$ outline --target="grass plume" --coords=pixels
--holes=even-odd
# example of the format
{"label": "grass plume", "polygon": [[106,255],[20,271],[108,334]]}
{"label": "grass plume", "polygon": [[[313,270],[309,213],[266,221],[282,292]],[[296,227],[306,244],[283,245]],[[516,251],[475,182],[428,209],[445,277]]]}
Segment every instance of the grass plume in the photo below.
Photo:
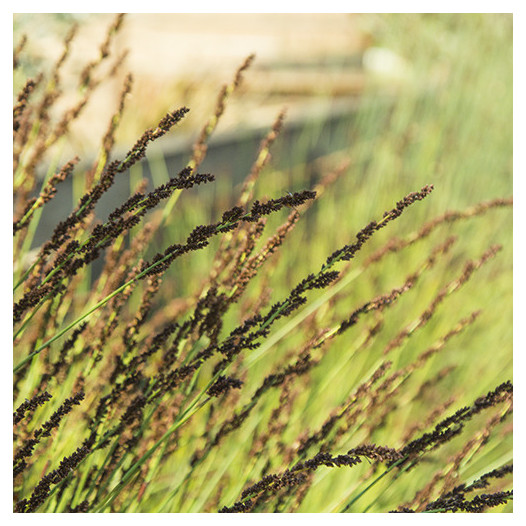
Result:
{"label": "grass plume", "polygon": [[[190,110],[182,100],[118,155],[115,151],[119,126],[131,108],[132,74],[121,74],[126,54],[116,55],[114,42],[127,18],[118,14],[107,29],[96,59],[78,68],[77,102],[59,112],[64,73],[77,32],[76,26],[65,35],[61,53],[49,70],[21,79],[13,110],[14,170],[14,253],[13,508],[16,513],[189,512],[460,512],[511,511],[513,502],[511,340],[511,207],[508,144],[492,144],[495,165],[482,174],[486,151],[470,152],[451,146],[473,129],[482,129],[479,111],[456,115],[466,93],[456,84],[458,98],[448,99],[443,87],[419,101],[404,97],[384,114],[364,102],[348,135],[352,147],[311,162],[291,156],[289,173],[275,163],[288,119],[282,109],[262,137],[252,165],[232,196],[221,196],[222,209],[208,205],[206,190],[219,184],[214,173],[201,173],[215,129],[257,60],[249,54],[210,105],[211,116],[198,133],[187,159],[165,179],[141,180],[101,218],[98,206],[115,188],[115,182],[142,167],[153,143],[176,133]],[[62,158],[61,151],[100,83],[118,81],[121,89],[94,159]],[[71,178],[83,190],[43,243],[35,242],[40,220]],[[28,37],[15,44],[13,67],[22,76]],[[435,162],[432,168],[416,163],[423,150]],[[472,75],[465,65],[454,71],[465,80]],[[438,118],[445,118],[443,131],[430,133]],[[461,15],[473,32],[476,19]],[[415,20],[399,15],[400,28]],[[446,175],[462,166],[472,173]],[[469,193],[476,173],[478,194]],[[453,18],[439,27],[450,32]],[[397,126],[403,121],[407,126],[403,136]],[[387,174],[396,163],[396,176]]]}

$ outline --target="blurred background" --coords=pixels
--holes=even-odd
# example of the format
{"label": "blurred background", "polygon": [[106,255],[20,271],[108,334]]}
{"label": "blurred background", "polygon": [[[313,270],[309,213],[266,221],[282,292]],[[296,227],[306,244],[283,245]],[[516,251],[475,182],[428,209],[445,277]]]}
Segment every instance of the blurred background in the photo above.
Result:
{"label": "blurred background", "polygon": [[[86,168],[94,163],[105,132],[117,106],[126,73],[133,73],[134,83],[125,108],[112,158],[121,158],[147,127],[153,127],[165,113],[185,105],[191,112],[168,135],[153,143],[144,162],[119,178],[98,204],[95,212],[102,220],[146,178],[150,190],[180,171],[190,160],[193,146],[207,120],[213,116],[221,87],[231,82],[236,70],[252,52],[257,56],[240,87],[228,99],[199,171],[214,173],[217,181],[186,193],[179,203],[170,232],[152,251],[183,237],[197,225],[217,221],[223,211],[236,201],[242,184],[257,156],[259,144],[282,109],[288,109],[283,131],[272,148],[272,160],[262,173],[255,190],[255,198],[274,197],[313,186],[324,176],[345,164],[345,172],[306,213],[305,224],[294,231],[293,246],[308,243],[308,256],[292,250],[276,282],[287,288],[296,279],[294,269],[316,265],[334,250],[353,239],[353,234],[403,196],[430,183],[436,190],[424,205],[412,208],[410,220],[400,221],[394,231],[408,233],[436,215],[487,200],[512,196],[512,15],[500,14],[179,14],[127,14],[110,45],[108,58],[100,64],[102,81],[64,139],[48,152],[59,165],[78,155]],[[53,109],[57,120],[83,96],[77,79],[87,63],[98,60],[102,43],[116,16],[109,14],[20,14],[14,16],[14,47],[27,34],[27,43],[14,78],[14,96],[28,78],[50,70],[63,51],[64,40],[75,23],[79,26],[61,73],[63,90]],[[466,222],[461,226],[469,242],[463,246],[465,253],[475,258],[493,242],[505,244],[507,296],[503,295],[511,314],[511,214],[504,210],[484,222]],[[32,243],[38,247],[84,192],[83,170],[77,170],[75,177],[61,184],[53,205],[45,208]],[[405,270],[407,262],[403,259],[391,268],[390,276]],[[380,246],[393,233],[381,232],[371,244]],[[115,74],[104,77],[123,56],[122,65]],[[205,271],[209,262],[203,257],[194,263]],[[187,284],[183,279],[178,285],[184,295]],[[381,287],[384,274],[374,280]]]}
{"label": "blurred background", "polygon": [[[251,52],[257,56],[239,91],[228,100],[226,110],[209,142],[209,152],[200,170],[215,173],[221,193],[227,193],[247,175],[261,140],[282,108],[288,109],[284,133],[274,148],[274,167],[285,171],[281,178],[288,192],[313,181],[328,165],[323,160],[347,159],[354,165],[347,181],[352,191],[366,182],[370,192],[378,193],[379,186],[405,193],[432,181],[439,189],[440,209],[512,193],[512,15],[479,14],[166,14],[128,14],[110,49],[115,57],[126,56],[118,73],[98,87],[75,124],[59,156],[65,162],[77,154],[87,165],[95,159],[101,140],[118,103],[125,75],[130,71],[135,79],[118,135],[114,156],[125,153],[146,128],[154,126],[166,112],[184,105],[192,110],[173,133],[152,145],[141,175],[152,179],[151,162],[157,174],[181,170],[206,120],[213,114],[218,93]],[[98,59],[99,48],[115,16],[110,14],[14,14],[14,46],[25,33],[29,40],[14,79],[16,94],[28,77],[51,68],[62,52],[64,39],[74,23],[80,25],[62,74],[63,92],[56,106],[57,113],[69,109],[79,98],[78,77],[86,63]],[[42,240],[63,213],[56,209],[57,217],[43,217],[37,239]],[[60,201],[71,211],[71,189],[65,183]],[[114,190],[123,196],[129,192],[129,183],[122,178]],[[102,214],[116,196],[100,203]],[[294,167],[300,167],[301,181],[295,174]]]}
{"label": "blurred background", "polygon": [[[256,159],[260,143],[283,107],[287,112],[283,130],[271,149],[272,162],[263,170],[255,189],[255,198],[269,198],[312,187],[324,176],[346,165],[341,176],[324,193],[291,235],[287,259],[273,275],[276,294],[295,284],[302,271],[311,271],[336,249],[352,241],[355,233],[408,193],[432,183],[436,189],[424,205],[412,207],[410,217],[379,233],[371,242],[371,251],[393,236],[410,233],[435,216],[484,201],[512,196],[512,15],[498,14],[179,14],[126,14],[97,73],[103,80],[71,127],[71,132],[50,149],[50,163],[63,164],[78,154],[85,169],[93,166],[108,124],[115,113],[126,74],[131,71],[135,81],[126,103],[112,158],[122,158],[146,128],[155,126],[164,113],[186,105],[191,111],[168,135],[150,145],[146,160],[121,176],[98,203],[95,212],[101,221],[146,179],[149,189],[165,182],[189,163],[193,145],[207,121],[214,114],[218,95],[250,53],[257,55],[239,88],[228,99],[199,171],[216,175],[215,182],[184,193],[165,234],[156,236],[152,254],[185,237],[196,225],[214,222],[237,200],[242,183]],[[64,50],[64,40],[75,23],[79,27],[61,72],[62,93],[52,109],[58,118],[82,98],[78,78],[87,63],[100,59],[100,47],[116,17],[111,14],[22,14],[14,16],[14,47],[27,34],[27,42],[14,78],[14,96],[29,77],[50,71]],[[498,257],[504,267],[493,275],[503,308],[498,325],[511,343],[512,214],[506,209],[454,226],[461,241],[462,257],[478,257],[492,243],[504,244],[504,253]],[[31,245],[37,248],[83,195],[85,171],[81,169],[60,185],[52,206],[45,207]],[[191,294],[196,280],[194,271],[208,273],[209,255],[192,254],[175,272],[189,279],[179,279],[167,296]],[[418,251],[394,261],[370,282],[362,283],[364,296],[385,289],[404,273]],[[282,223],[286,213],[269,218],[269,230]],[[453,273],[462,260],[460,254],[448,264]],[[123,56],[124,60],[115,75],[107,74]],[[494,289],[479,291],[495,296]]]}
{"label": "blurred background", "polygon": [[[272,149],[272,162],[263,170],[254,192],[258,200],[312,187],[325,175],[345,165],[345,170],[306,213],[268,268],[246,293],[256,297],[269,286],[275,298],[282,298],[308,273],[317,271],[330,253],[355,239],[353,235],[409,193],[433,183],[436,190],[373,238],[353,262],[357,276],[341,295],[340,302],[319,308],[315,316],[336,324],[364,302],[399,285],[449,234],[459,236],[454,249],[423,277],[413,291],[391,307],[373,347],[342,364],[341,359],[352,348],[354,335],[334,345],[307,393],[309,424],[313,429],[365,373],[396,332],[418,317],[443,286],[458,277],[468,259],[477,259],[493,244],[503,244],[503,251],[437,310],[430,324],[393,357],[396,367],[403,365],[474,310],[484,309],[475,327],[458,336],[415,381],[415,386],[436,368],[451,366],[456,370],[440,384],[442,402],[454,394],[457,404],[468,404],[512,375],[512,208],[493,209],[482,216],[443,225],[428,239],[363,270],[360,263],[390,239],[418,231],[424,223],[450,210],[463,210],[482,201],[513,196],[513,88],[513,15],[497,14],[128,14],[110,49],[115,58],[129,50],[120,71],[98,87],[65,141],[52,153],[60,164],[78,154],[85,166],[92,166],[108,124],[117,107],[125,75],[131,71],[135,80],[118,133],[113,158],[121,158],[147,127],[153,127],[166,112],[182,106],[190,107],[190,114],[165,137],[151,145],[146,161],[118,180],[95,209],[101,219],[123,202],[145,177],[150,189],[180,171],[192,156],[192,146],[215,109],[218,94],[249,54],[256,53],[254,64],[245,72],[243,84],[229,99],[199,171],[214,173],[217,181],[183,194],[165,231],[158,234],[146,258],[182,239],[197,225],[218,221],[222,212],[237,200],[242,182],[256,159],[260,141],[283,108],[288,108],[284,128]],[[80,25],[62,74],[63,90],[56,112],[67,110],[79,99],[78,78],[86,63],[96,60],[114,14],[23,14],[14,16],[14,46],[26,33],[28,40],[13,82],[15,96],[28,78],[50,70],[62,52],[64,39],[74,22]],[[208,274],[217,239],[204,251],[177,260],[159,293],[160,303],[192,296]],[[47,238],[57,222],[70,212],[83,191],[82,170],[62,185],[52,206],[45,208],[34,239],[34,247]],[[278,332],[271,354],[258,361],[259,377],[287,350],[300,347],[304,334],[285,331],[281,342]],[[379,443],[391,443],[407,421],[417,418],[412,405],[401,405],[393,423],[372,438]],[[330,504],[337,493],[335,485],[348,486],[344,471],[320,484],[312,498]],[[509,435],[467,474],[506,460],[511,454]],[[269,218],[268,233],[285,221],[288,210]],[[428,400],[421,409],[423,416],[438,400]],[[425,476],[407,491],[424,486]]]}
{"label": "blurred background", "polygon": [[[363,91],[364,80],[362,58],[368,39],[352,15],[310,14],[128,14],[117,37],[114,50],[116,54],[129,50],[120,80],[128,70],[133,73],[135,82],[133,97],[134,115],[127,121],[122,139],[132,140],[168,109],[183,104],[191,106],[192,112],[184,122],[183,129],[192,131],[208,117],[220,86],[231,79],[235,71],[250,53],[256,53],[256,60],[245,83],[242,96],[231,102],[217,132],[224,132],[241,127],[251,128],[268,126],[272,123],[275,111],[288,104],[292,117],[302,117],[313,112],[327,110],[327,100],[355,96]],[[81,25],[72,46],[68,82],[74,93],[76,78],[83,64],[97,57],[97,43],[101,43],[115,15],[49,15],[25,14],[15,16],[15,40],[20,33],[32,35],[26,49],[31,56],[26,72],[36,71],[44,65],[50,66],[62,51],[64,38],[73,22]],[[117,78],[116,85],[101,90],[84,122],[88,129],[78,126],[79,147],[98,147],[93,138],[104,131],[106,117],[112,113],[120,91]]]}

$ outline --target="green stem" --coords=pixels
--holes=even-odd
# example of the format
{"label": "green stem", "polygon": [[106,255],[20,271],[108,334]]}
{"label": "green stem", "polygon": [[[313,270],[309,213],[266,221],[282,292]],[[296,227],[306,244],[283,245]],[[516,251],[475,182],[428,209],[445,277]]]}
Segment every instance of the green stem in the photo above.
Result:
{"label": "green stem", "polygon": [[356,501],[357,501],[368,491],[384,477],[405,460],[405,458],[399,460],[394,463],[381,474],[377,477],[365,488],[349,501],[342,511],[342,513],[346,513]]}
{"label": "green stem", "polygon": [[[108,302],[110,300],[129,286],[143,277],[153,269],[161,265],[172,257],[174,253],[170,253],[151,265],[100,301],[85,313],[76,319],[55,335],[37,348],[14,367],[13,372],[17,372],[19,370],[29,361],[52,343],[58,339],[72,328]],[[251,216],[249,212],[235,221],[227,222],[216,227],[216,233],[231,227],[234,224]]]}
{"label": "green stem", "polygon": [[197,405],[199,399],[203,394],[202,392],[185,412],[146,453],[129,468],[123,476],[121,480],[106,498],[103,502],[92,511],[94,513],[98,513],[111,504],[128,483],[136,474],[141,467],[168,438],[182,425],[189,419],[210,400],[210,396]]}
{"label": "green stem", "polygon": [[[92,314],[95,311],[101,307],[118,294],[145,274],[150,268],[150,267],[124,284],[94,306],[85,313],[65,327],[51,338],[42,344],[15,366],[13,370],[15,373],[19,370],[29,361],[52,343],[58,339],[76,325]],[[158,263],[152,266],[152,267],[158,264]]]}

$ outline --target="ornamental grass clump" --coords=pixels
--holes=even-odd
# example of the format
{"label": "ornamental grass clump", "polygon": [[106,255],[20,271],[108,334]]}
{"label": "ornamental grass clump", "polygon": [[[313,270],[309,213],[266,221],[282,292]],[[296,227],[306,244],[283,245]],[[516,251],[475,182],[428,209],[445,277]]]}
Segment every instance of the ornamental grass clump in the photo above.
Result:
{"label": "ornamental grass clump", "polygon": [[[26,80],[16,99],[13,114],[14,166],[14,413],[13,488],[15,512],[475,512],[509,510],[512,503],[511,423],[513,388],[506,368],[491,368],[477,353],[484,353],[485,312],[494,308],[484,292],[496,274],[508,272],[499,260],[506,247],[489,237],[481,250],[460,227],[478,228],[482,239],[493,218],[510,214],[512,198],[503,196],[437,214],[429,203],[442,191],[439,179],[388,199],[389,207],[376,206],[374,192],[364,193],[374,211],[350,231],[344,218],[356,197],[331,198],[354,172],[351,158],[326,157],[319,180],[283,191],[272,177],[271,153],[287,120],[283,110],[263,138],[252,167],[227,208],[207,221],[191,224],[203,189],[217,183],[215,174],[200,171],[211,135],[254,60],[251,54],[222,89],[186,163],[160,185],[142,178],[105,218],[96,207],[117,181],[142,165],[151,144],[168,134],[176,134],[190,109],[180,103],[140,136],[122,157],[114,152],[116,134],[134,84],[132,75],[125,75],[119,100],[94,161],[60,158],[60,149],[100,83],[121,77],[125,55],[113,59],[112,43],[124,20],[120,14],[109,28],[96,60],[88,63],[79,75],[79,101],[61,114],[53,110],[62,93],[61,74],[76,34],[74,29],[65,38],[63,52],[50,72]],[[44,209],[54,206],[58,187],[72,177],[83,184],[75,204],[42,243],[35,246],[35,232]],[[337,231],[340,242],[329,249],[312,222]],[[15,48],[14,67],[19,69],[26,39]],[[336,212],[336,223],[325,222]]]}

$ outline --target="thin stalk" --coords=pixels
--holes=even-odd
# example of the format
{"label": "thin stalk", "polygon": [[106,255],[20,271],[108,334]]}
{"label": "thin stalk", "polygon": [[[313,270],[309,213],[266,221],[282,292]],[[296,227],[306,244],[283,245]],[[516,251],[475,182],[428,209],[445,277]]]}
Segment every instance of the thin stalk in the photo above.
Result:
{"label": "thin stalk", "polygon": [[[152,264],[127,282],[122,285],[92,307],[90,309],[37,348],[14,367],[13,372],[16,372],[35,356],[79,323],[88,317],[94,312],[106,304],[110,300],[129,286],[148,274],[152,270],[161,265],[172,257],[173,253],[168,253],[166,256]],[[224,223],[216,227],[216,233],[230,228],[234,224],[250,217],[251,213],[247,213],[234,221]],[[265,327],[269,324],[265,322]],[[281,311],[286,305],[279,310]]]}
{"label": "thin stalk", "polygon": [[101,504],[91,511],[95,513],[101,512],[115,500],[115,499],[141,467],[166,440],[180,427],[187,421],[210,400],[210,396],[197,405],[197,402],[203,393],[201,393],[190,407],[183,414],[165,433],[148,451],[127,470],[121,480]]}
{"label": "thin stalk", "polygon": [[[41,216],[43,211],[43,207],[37,209],[34,215],[33,221],[31,221],[27,227],[27,232],[22,245],[20,253],[26,255],[29,251],[33,242],[35,233]],[[58,150],[52,161],[42,182],[40,192],[42,192],[46,183],[54,172],[55,172],[60,158],[63,152],[65,141],[61,139]],[[38,260],[30,266],[28,270],[23,273],[17,282],[17,277],[16,273],[13,281],[16,283],[13,289],[13,292],[26,280],[30,273],[36,265]]]}
{"label": "thin stalk", "polygon": [[357,501],[368,491],[375,485],[384,477],[405,460],[405,458],[399,460],[394,463],[381,474],[374,479],[368,486],[361,491],[348,502],[341,512],[346,513],[354,504]]}
{"label": "thin stalk", "polygon": [[267,351],[281,340],[308,317],[355,279],[360,276],[364,269],[356,269],[350,273],[338,283],[333,286],[324,293],[317,299],[295,316],[274,334],[267,339],[257,350],[255,350],[247,357],[246,362],[247,367],[253,366]]}

